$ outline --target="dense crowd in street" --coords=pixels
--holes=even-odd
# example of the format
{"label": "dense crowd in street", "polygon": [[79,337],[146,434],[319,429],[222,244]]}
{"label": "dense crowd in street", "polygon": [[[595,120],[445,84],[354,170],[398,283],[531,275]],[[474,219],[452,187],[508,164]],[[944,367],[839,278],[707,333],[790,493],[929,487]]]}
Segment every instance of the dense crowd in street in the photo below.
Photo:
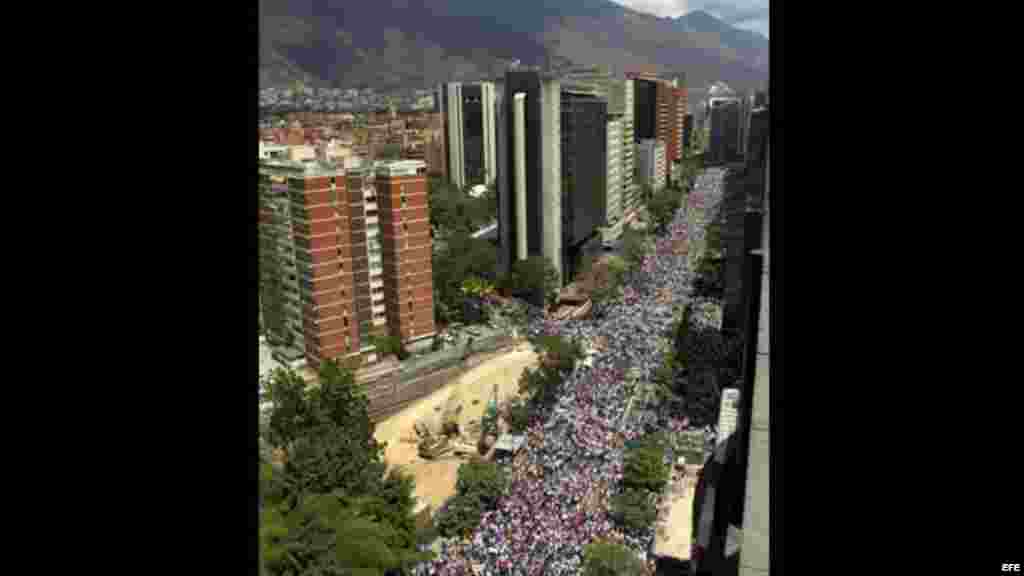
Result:
{"label": "dense crowd in street", "polygon": [[[649,382],[663,358],[659,341],[669,336],[674,320],[674,308],[687,302],[693,279],[684,254],[673,248],[688,237],[685,209],[679,209],[663,237],[656,239],[637,270],[631,273],[621,296],[602,306],[603,310],[587,319],[559,321],[544,318],[534,310],[528,317],[530,335],[555,334],[580,342],[596,352],[589,367],[581,363],[565,380],[547,422],[534,424],[527,430],[528,446],[509,463],[510,489],[500,500],[497,509],[484,514],[476,531],[462,540],[446,542],[438,559],[421,567],[421,575],[474,575],[474,564],[482,575],[567,575],[580,573],[584,545],[599,539],[623,543],[650,564],[654,527],[635,533],[618,529],[609,516],[610,499],[621,489],[625,444],[653,430],[682,431],[688,423],[651,412],[642,412],[642,417],[624,417],[636,380]],[[709,169],[698,175],[687,205],[707,210],[720,200],[723,169]],[[672,454],[666,454],[666,463],[672,462]]]}

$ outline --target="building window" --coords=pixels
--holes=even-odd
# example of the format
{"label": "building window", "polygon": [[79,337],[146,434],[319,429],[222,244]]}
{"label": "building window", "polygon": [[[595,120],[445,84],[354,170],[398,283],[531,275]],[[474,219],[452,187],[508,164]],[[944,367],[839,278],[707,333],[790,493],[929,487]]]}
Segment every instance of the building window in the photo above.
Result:
{"label": "building window", "polygon": [[349,326],[349,321],[348,317],[345,317],[344,320],[344,325],[347,329]]}
{"label": "building window", "polygon": [[403,230],[404,232],[408,232],[408,227],[407,223],[403,222],[402,224]]}
{"label": "building window", "polygon": [[412,312],[413,310],[413,302],[411,301],[409,301],[408,304],[409,311]]}
{"label": "building window", "polygon": [[407,199],[405,195],[403,194],[401,197],[401,206],[402,208],[406,208],[407,204]]}

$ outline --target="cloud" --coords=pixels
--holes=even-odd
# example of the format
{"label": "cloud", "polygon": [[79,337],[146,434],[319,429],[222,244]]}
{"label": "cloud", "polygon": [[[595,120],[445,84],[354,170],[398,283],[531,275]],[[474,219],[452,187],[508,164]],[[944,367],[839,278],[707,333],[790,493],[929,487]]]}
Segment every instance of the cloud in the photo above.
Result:
{"label": "cloud", "polygon": [[695,10],[704,10],[728,23],[732,24],[762,19],[767,20],[769,12],[769,0],[734,0],[725,2],[718,0],[614,0],[618,3],[638,11],[652,14],[662,17],[677,17]]}
{"label": "cloud", "polygon": [[759,20],[769,20],[769,3],[765,0],[739,0],[735,2],[720,2],[716,1],[704,2],[695,2],[691,4],[700,4],[699,8],[713,14],[720,19],[729,24],[735,24]]}
{"label": "cloud", "polygon": [[726,23],[736,27],[753,31],[768,37],[769,31],[769,0],[613,0],[618,3],[632,9],[657,16],[674,18],[696,10],[706,11]]}
{"label": "cloud", "polygon": [[[642,13],[646,13],[661,17],[675,17],[681,15],[687,11],[686,6],[688,0],[613,0],[617,3]],[[682,4],[684,8],[680,9],[676,4]]]}

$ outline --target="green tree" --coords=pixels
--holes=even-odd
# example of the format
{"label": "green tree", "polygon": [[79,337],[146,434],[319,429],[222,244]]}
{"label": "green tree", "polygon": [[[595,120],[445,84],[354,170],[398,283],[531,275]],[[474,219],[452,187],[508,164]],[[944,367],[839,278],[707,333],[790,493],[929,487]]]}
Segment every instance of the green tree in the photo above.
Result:
{"label": "green tree", "polygon": [[396,470],[384,476],[383,446],[374,440],[365,393],[355,382],[351,370],[329,360],[320,367],[318,387],[309,389],[301,378],[286,369],[274,373],[270,386],[273,403],[268,434],[270,445],[287,449],[284,470],[276,470],[265,462],[261,463],[261,549],[266,573],[283,575],[318,574],[342,576],[348,568],[364,568],[377,575],[388,569],[401,569],[428,557],[416,551],[417,531],[413,514],[413,478]]}
{"label": "green tree", "polygon": [[710,298],[719,299],[723,297],[725,285],[724,270],[724,260],[714,255],[708,255],[701,259],[697,267],[693,287],[693,293],[696,298]]}
{"label": "green tree", "polygon": [[472,531],[478,525],[483,512],[481,502],[477,499],[465,494],[455,494],[438,513],[436,519],[436,525],[439,532],[446,538],[461,537]]}
{"label": "green tree", "polygon": [[721,227],[718,223],[714,222],[706,228],[705,243],[705,254],[720,252],[722,248],[721,241]]}
{"label": "green tree", "polygon": [[370,342],[374,347],[377,354],[384,357],[394,355],[400,360],[405,360],[410,355],[405,345],[399,336],[395,335],[375,335],[370,337]]}
{"label": "green tree", "polygon": [[435,251],[432,258],[432,271],[435,300],[435,312],[440,316],[439,320],[445,322],[462,320],[463,284],[466,279],[475,277],[486,280],[495,276],[497,253],[493,245],[486,240],[474,238],[466,231],[459,230],[447,237],[444,249]]}
{"label": "green tree", "polygon": [[361,570],[361,574],[384,575],[385,571],[407,568],[431,557],[431,553],[421,553],[411,548],[395,548],[388,544],[396,539],[396,529],[383,522],[375,521],[363,511],[357,501],[330,494],[305,496],[295,508],[286,509],[281,506],[266,506],[261,513],[260,537],[261,551],[265,573],[277,576],[296,576],[310,574],[341,576],[352,573],[353,569]]}
{"label": "green tree", "polygon": [[665,447],[659,442],[652,440],[648,440],[638,446],[628,449],[625,458],[623,477],[623,484],[627,489],[642,490],[658,493],[663,489],[668,480],[670,473],[669,468],[664,462]]}
{"label": "green tree", "polygon": [[648,211],[653,229],[657,233],[663,232],[666,226],[671,219],[674,212],[673,207],[673,201],[670,192],[667,188],[654,195],[648,204]]}
{"label": "green tree", "polygon": [[530,414],[529,405],[524,401],[517,399],[510,403],[506,410],[505,418],[508,423],[510,432],[514,434],[519,434],[525,431],[529,424]]}
{"label": "green tree", "polygon": [[626,225],[623,231],[623,257],[629,268],[634,268],[641,263],[646,252],[646,232],[642,230],[638,230]]}
{"label": "green tree", "polygon": [[657,512],[655,504],[651,500],[649,492],[642,490],[626,490],[612,498],[612,517],[621,524],[632,530],[641,530],[651,526],[657,519]]}
{"label": "green tree", "polygon": [[458,470],[456,488],[458,493],[467,495],[478,500],[483,510],[492,510],[497,506],[499,498],[505,491],[508,485],[508,479],[504,469],[495,463],[479,460],[462,463]]}
{"label": "green tree", "polygon": [[268,400],[274,405],[269,418],[267,440],[271,445],[280,449],[289,454],[298,439],[311,433],[319,424],[316,413],[310,401],[305,380],[293,371],[285,369],[276,369],[267,381]]}
{"label": "green tree", "polygon": [[503,468],[494,463],[474,459],[459,466],[456,488],[456,494],[436,516],[436,528],[443,535],[447,537],[463,536],[474,529],[479,523],[481,517],[485,511],[492,510],[497,506],[498,500],[508,486],[508,479]]}
{"label": "green tree", "polygon": [[552,306],[557,302],[561,286],[559,273],[550,260],[543,256],[535,255],[523,260],[517,261],[514,265],[511,274],[503,278],[500,283],[514,294],[527,297],[534,305]]}
{"label": "green tree", "polygon": [[583,576],[642,576],[646,573],[644,563],[630,549],[623,545],[614,543],[598,541],[585,545],[583,559]]}
{"label": "green tree", "polygon": [[431,178],[428,182],[428,197],[430,220],[433,229],[440,233],[442,237],[461,231],[470,234],[497,219],[497,198],[492,186],[481,198],[473,198],[469,193],[471,186],[467,186],[465,190],[461,190],[453,184],[437,178]]}
{"label": "green tree", "polygon": [[582,348],[578,343],[556,335],[538,337],[532,342],[540,357],[539,367],[532,369],[527,369],[521,374],[519,382],[519,391],[529,396],[531,404],[531,413],[536,414],[544,411],[554,403],[558,387],[582,356]]}
{"label": "green tree", "polygon": [[595,306],[607,301],[617,293],[624,279],[625,263],[622,259],[616,256],[610,256],[599,262],[591,256],[586,256],[581,259],[580,270],[577,279],[580,289],[590,297]]}

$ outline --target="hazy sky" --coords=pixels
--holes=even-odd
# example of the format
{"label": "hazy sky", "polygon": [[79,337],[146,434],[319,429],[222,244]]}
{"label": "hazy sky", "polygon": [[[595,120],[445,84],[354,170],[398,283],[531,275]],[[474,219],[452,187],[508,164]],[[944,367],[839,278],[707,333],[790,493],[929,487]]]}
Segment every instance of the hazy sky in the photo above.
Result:
{"label": "hazy sky", "polygon": [[616,2],[638,11],[644,12],[663,17],[676,17],[698,9],[705,11],[735,27],[755,31],[769,38],[769,0],[613,0]]}

